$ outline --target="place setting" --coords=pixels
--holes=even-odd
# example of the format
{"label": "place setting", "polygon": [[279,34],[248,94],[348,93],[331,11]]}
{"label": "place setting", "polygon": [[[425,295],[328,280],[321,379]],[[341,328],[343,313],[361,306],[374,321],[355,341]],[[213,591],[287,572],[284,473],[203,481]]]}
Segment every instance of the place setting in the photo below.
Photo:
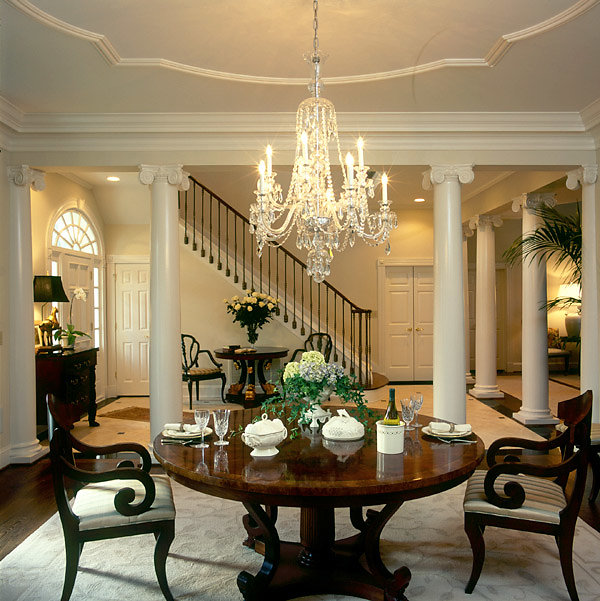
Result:
{"label": "place setting", "polygon": [[463,444],[475,444],[477,441],[473,434],[471,424],[455,424],[451,422],[433,421],[427,425],[422,427],[423,434],[438,441],[448,444],[456,443]]}

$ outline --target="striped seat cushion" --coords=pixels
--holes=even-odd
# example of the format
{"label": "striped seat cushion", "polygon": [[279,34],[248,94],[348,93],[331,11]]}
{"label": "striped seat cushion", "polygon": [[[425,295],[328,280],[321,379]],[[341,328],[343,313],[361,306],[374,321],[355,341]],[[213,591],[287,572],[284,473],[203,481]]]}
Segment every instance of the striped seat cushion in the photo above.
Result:
{"label": "striped seat cushion", "polygon": [[501,475],[496,479],[494,488],[502,496],[504,484],[509,481],[516,481],[523,486],[526,496],[522,507],[515,509],[507,509],[498,507],[487,501],[484,489],[485,470],[476,470],[469,480],[467,486],[463,506],[465,512],[488,514],[555,524],[560,522],[559,512],[566,507],[566,500],[562,488],[553,482],[545,479],[521,474],[515,475]]}
{"label": "striped seat cushion", "polygon": [[188,370],[188,374],[192,376],[200,376],[216,374],[222,373],[221,372],[220,368],[192,368]]}
{"label": "striped seat cushion", "polygon": [[158,475],[153,477],[156,488],[155,501],[149,510],[139,515],[127,516],[121,514],[115,509],[114,500],[116,493],[123,488],[128,487],[133,488],[136,494],[135,503],[139,503],[145,495],[145,490],[142,484],[137,480],[112,480],[107,482],[93,483],[88,484],[77,493],[72,506],[73,511],[80,519],[80,530],[85,530],[172,519],[176,516],[170,482],[168,476]]}
{"label": "striped seat cushion", "polygon": [[600,423],[593,423],[591,427],[591,440],[592,444],[600,444]]}

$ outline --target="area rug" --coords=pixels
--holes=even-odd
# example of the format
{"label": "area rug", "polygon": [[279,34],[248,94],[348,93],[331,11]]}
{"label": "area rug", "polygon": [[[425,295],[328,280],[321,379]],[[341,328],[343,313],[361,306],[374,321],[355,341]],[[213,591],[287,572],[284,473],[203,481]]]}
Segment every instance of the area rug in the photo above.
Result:
{"label": "area rug", "polygon": [[[471,569],[471,550],[463,529],[462,501],[465,485],[445,493],[405,504],[383,530],[381,546],[383,558],[390,570],[406,564],[413,574],[406,596],[413,601],[568,601],[555,544],[552,537],[488,528],[486,532],[487,556],[481,577],[473,594],[468,596],[463,591]],[[180,601],[230,601],[243,599],[236,585],[236,576],[242,570],[257,573],[263,558],[242,545],[243,533],[241,522],[244,510],[241,504],[209,497],[173,483],[177,509],[176,534],[167,563],[167,572],[173,596]],[[71,601],[103,601],[128,600],[161,601],[163,597],[155,580],[153,565],[154,539],[151,535],[85,543]],[[64,549],[59,518],[55,515],[0,562],[0,598],[4,601],[52,601],[60,597],[64,572]],[[579,520],[574,549],[574,570],[581,601],[597,600],[600,589],[600,535]],[[278,526],[282,539],[298,540],[298,509],[281,509]],[[347,510],[336,511],[338,535],[352,532]],[[341,595],[319,595],[303,598],[312,601],[348,601],[355,598]]]}
{"label": "area rug", "polygon": [[107,412],[102,412],[102,417],[107,417],[115,419],[120,419],[132,421],[149,422],[150,420],[150,413],[149,408],[132,406]]}

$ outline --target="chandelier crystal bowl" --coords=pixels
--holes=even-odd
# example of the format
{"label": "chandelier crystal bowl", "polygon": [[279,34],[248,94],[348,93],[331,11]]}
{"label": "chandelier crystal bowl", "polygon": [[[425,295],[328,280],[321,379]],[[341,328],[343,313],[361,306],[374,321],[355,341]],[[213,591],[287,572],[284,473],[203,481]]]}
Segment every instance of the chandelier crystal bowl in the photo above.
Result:
{"label": "chandelier crystal bowl", "polygon": [[[299,104],[296,120],[296,151],[290,186],[285,200],[272,165],[272,146],[266,148],[266,160],[260,160],[255,202],[250,207],[250,232],[256,235],[258,256],[261,256],[265,244],[282,246],[295,228],[297,232],[296,246],[307,251],[307,273],[316,282],[322,282],[330,273],[330,265],[334,251],[343,251],[348,245],[353,246],[357,236],[373,246],[386,242],[386,254],[390,252],[389,235],[397,226],[396,214],[391,211],[387,193],[387,174],[381,176],[382,195],[378,210],[370,213],[368,199],[374,197],[375,186],[373,177],[375,173],[364,162],[364,142],[362,138],[357,139],[357,162],[350,152],[342,159],[335,108],[332,102],[320,96],[320,66],[324,59],[318,48],[317,21],[318,1],[314,1],[314,29],[313,52],[306,57],[314,69],[314,78],[309,87],[313,95]],[[342,190],[335,195],[331,171],[330,148],[339,162],[342,178]]]}

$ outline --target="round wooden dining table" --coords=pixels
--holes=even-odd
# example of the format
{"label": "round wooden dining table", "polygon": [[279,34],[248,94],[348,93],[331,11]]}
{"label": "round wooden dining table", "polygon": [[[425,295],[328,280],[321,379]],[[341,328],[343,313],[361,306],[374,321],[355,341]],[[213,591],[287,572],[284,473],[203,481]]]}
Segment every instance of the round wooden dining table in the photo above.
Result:
{"label": "round wooden dining table", "polygon": [[[380,557],[379,542],[382,529],[405,501],[436,494],[458,485],[469,477],[484,457],[484,443],[474,434],[470,435],[473,444],[449,443],[428,437],[419,429],[406,432],[404,454],[386,455],[377,452],[376,435],[371,422],[372,431],[359,441],[335,442],[325,440],[317,430],[306,428],[294,439],[288,438],[279,445],[279,453],[274,456],[253,458],[238,434],[231,437],[229,446],[219,448],[212,445],[202,454],[201,449],[180,445],[162,444],[160,434],[154,442],[154,454],[167,473],[180,484],[210,495],[241,502],[247,511],[243,521],[247,537],[244,543],[264,555],[262,567],[255,576],[243,570],[237,577],[238,587],[246,601],[266,601],[283,600],[318,594],[344,594],[372,600],[398,601],[406,599],[405,592],[411,576],[407,566],[390,571]],[[277,510],[279,506],[300,508],[299,524],[300,542],[281,541],[277,531]],[[357,533],[347,539],[335,540],[335,508],[349,508],[351,522]],[[230,428],[234,432],[261,415],[261,409],[232,410]],[[421,422],[426,424],[432,419],[419,415]],[[380,510],[364,509],[375,505],[384,505]],[[202,470],[197,468],[203,456],[205,463]]]}

